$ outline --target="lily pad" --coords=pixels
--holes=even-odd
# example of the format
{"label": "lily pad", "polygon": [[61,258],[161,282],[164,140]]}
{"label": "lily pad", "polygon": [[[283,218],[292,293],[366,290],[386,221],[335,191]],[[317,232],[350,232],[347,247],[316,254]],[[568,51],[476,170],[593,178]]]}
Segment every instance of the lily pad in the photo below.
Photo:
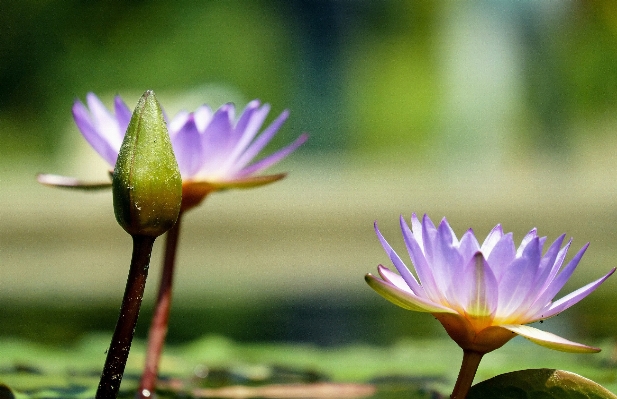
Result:
{"label": "lily pad", "polygon": [[468,399],[492,398],[497,399],[617,399],[617,396],[595,382],[576,374],[566,371],[551,369],[530,369],[502,374],[473,386],[469,392]]}

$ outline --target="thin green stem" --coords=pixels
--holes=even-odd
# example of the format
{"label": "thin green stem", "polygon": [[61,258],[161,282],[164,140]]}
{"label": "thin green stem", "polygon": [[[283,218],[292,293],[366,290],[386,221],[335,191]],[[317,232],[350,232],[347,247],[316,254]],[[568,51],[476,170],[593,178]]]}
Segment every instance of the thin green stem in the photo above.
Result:
{"label": "thin green stem", "polygon": [[464,355],[460,371],[454,388],[450,398],[453,399],[465,399],[471,386],[481,360],[484,354],[479,352],[464,350]]}
{"label": "thin green stem", "polygon": [[136,398],[141,399],[146,399],[151,397],[156,385],[160,360],[168,329],[168,322],[172,296],[172,288],[176,254],[182,217],[181,211],[175,224],[167,233],[166,238],[163,270],[160,282],[157,300],[149,332],[148,343],[146,355],[145,369],[142,375]]}
{"label": "thin green stem", "polygon": [[155,238],[150,236],[137,236],[133,237],[133,251],[129,273],[118,320],[107,355],[106,360],[96,395],[96,399],[113,399],[117,397],[130,349],[138,317],[146,282],[151,254]]}

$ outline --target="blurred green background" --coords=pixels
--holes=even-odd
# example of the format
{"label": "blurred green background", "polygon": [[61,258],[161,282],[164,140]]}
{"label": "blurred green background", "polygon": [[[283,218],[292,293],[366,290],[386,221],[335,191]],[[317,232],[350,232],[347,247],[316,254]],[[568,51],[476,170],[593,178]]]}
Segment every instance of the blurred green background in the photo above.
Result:
{"label": "blurred green background", "polygon": [[[211,333],[221,333],[241,341],[286,341],[336,345],[354,342],[391,343],[401,338],[443,336],[440,325],[429,316],[407,312],[387,303],[364,284],[363,275],[389,262],[373,233],[372,222],[377,219],[386,238],[404,255],[398,224],[399,214],[428,213],[436,222],[445,215],[459,236],[471,226],[481,240],[499,222],[519,240],[534,226],[551,241],[564,231],[575,238],[573,249],[592,243],[568,289],[573,289],[602,275],[617,263],[617,184],[614,177],[617,166],[617,3],[598,1],[361,1],[292,0],[234,1],[148,0],[132,1],[23,0],[2,2],[0,21],[0,336],[19,336],[52,343],[69,342],[92,330],[112,330],[126,279],[131,240],[114,221],[110,192],[86,193],[56,190],[38,185],[33,178],[37,172],[59,173],[89,179],[106,179],[106,167],[81,136],[71,118],[71,104],[92,90],[110,107],[115,93],[133,105],[145,89],[154,89],[170,116],[181,109],[193,110],[205,101],[215,107],[232,100],[241,108],[254,97],[273,105],[270,120],[287,108],[292,114],[268,150],[289,142],[306,130],[311,140],[274,170],[291,172],[285,181],[255,190],[217,193],[184,219],[169,340],[181,343]],[[615,336],[615,277],[579,305],[542,326],[574,340],[598,341]],[[161,241],[156,246],[138,336],[145,337],[159,272]]]}

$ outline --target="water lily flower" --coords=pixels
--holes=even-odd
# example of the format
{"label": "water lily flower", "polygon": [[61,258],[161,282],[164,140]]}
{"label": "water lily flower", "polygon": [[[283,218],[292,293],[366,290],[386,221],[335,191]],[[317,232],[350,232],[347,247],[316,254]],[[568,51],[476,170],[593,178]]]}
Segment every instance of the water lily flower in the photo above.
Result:
{"label": "water lily flower", "polygon": [[[302,134],[294,142],[270,155],[254,162],[257,156],[271,140],[288,117],[288,111],[283,111],[259,136],[258,134],[271,107],[267,104],[261,105],[258,100],[252,100],[235,121],[235,106],[229,102],[214,112],[208,105],[203,105],[193,112],[181,111],[168,122],[168,129],[183,181],[183,210],[187,210],[199,204],[208,193],[229,188],[246,188],[270,183],[283,178],[286,174],[258,175],[264,170],[280,161],[306,141],[308,135]],[[114,113],[110,112],[94,93],[88,93],[86,97],[87,106],[77,99],[73,106],[73,115],[77,126],[84,137],[96,152],[113,168],[132,113],[120,96],[114,98]],[[53,175],[41,174],[37,179],[42,183],[56,186],[86,188],[97,188],[108,187],[106,183],[90,184],[71,178]]]}
{"label": "water lily flower", "polygon": [[588,243],[562,268],[563,263],[572,240],[562,247],[565,234],[557,238],[543,255],[542,250],[547,237],[538,237],[535,227],[524,237],[519,247],[515,248],[512,233],[504,234],[501,225],[496,225],[481,246],[471,229],[458,239],[445,218],[436,228],[426,214],[421,221],[412,213],[411,229],[401,216],[400,225],[406,246],[415,270],[415,276],[382,235],[375,222],[375,231],[384,249],[397,270],[398,274],[383,266],[377,266],[380,278],[367,273],[365,280],[378,293],[395,304],[409,310],[431,313],[443,326],[448,334],[464,351],[463,362],[451,398],[465,398],[483,355],[500,347],[518,334],[537,344],[560,351],[585,353],[601,351],[601,349],[570,341],[551,333],[525,325],[555,316],[583,299],[614,273],[615,268],[599,279],[557,300],[552,301],[571,276],[587,248]]}
{"label": "water lily flower", "polygon": [[[205,104],[193,112],[180,112],[167,123],[170,139],[182,179],[182,203],[176,223],[166,234],[165,253],[163,260],[163,269],[149,335],[145,369],[141,379],[137,398],[150,398],[153,394],[157,380],[158,368],[167,330],[177,249],[183,213],[200,204],[209,193],[234,188],[248,188],[260,186],[282,179],[286,174],[259,175],[262,171],[284,159],[306,141],[308,136],[304,133],[287,146],[259,160],[254,160],[271,140],[288,117],[288,111],[284,111],[258,135],[271,107],[256,100],[250,102],[236,120],[234,104],[226,104],[214,111]],[[97,153],[110,164],[110,170],[114,166],[131,117],[131,111],[119,96],[115,96],[113,113],[109,111],[92,92],[85,97],[87,106],[78,100],[73,104],[73,115],[80,132]],[[87,183],[74,178],[48,174],[39,174],[36,179],[43,184],[59,187],[87,189],[99,189],[111,187],[111,183]]]}
{"label": "water lily flower", "polygon": [[405,264],[384,238],[375,223],[375,232],[399,274],[379,264],[378,271],[382,279],[367,273],[366,280],[371,287],[388,300],[406,309],[433,314],[442,324],[452,339],[463,349],[486,353],[500,347],[516,335],[520,335],[537,344],[553,349],[570,352],[596,352],[600,349],[569,341],[556,335],[525,325],[555,316],[581,300],[603,283],[615,270],[556,301],[552,301],[569,279],[587,248],[587,244],[562,268],[563,263],[572,240],[561,248],[566,234],[559,236],[542,256],[542,249],[547,237],[538,237],[535,227],[526,235],[517,250],[511,233],[504,234],[501,225],[497,225],[480,246],[471,229],[458,239],[445,218],[436,228],[426,214],[421,221],[413,213],[410,228],[401,216],[400,224],[404,240],[416,273],[412,274]]}

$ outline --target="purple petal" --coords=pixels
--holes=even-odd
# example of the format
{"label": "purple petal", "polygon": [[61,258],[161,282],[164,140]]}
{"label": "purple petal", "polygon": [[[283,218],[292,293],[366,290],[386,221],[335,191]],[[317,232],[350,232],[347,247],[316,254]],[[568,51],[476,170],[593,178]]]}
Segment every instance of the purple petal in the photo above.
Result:
{"label": "purple petal", "polygon": [[439,229],[440,230],[442,238],[448,243],[448,245],[454,246],[458,246],[459,242],[457,238],[455,233],[447,221],[445,217],[444,217],[440,223],[438,230]]}
{"label": "purple petal", "polygon": [[212,119],[206,128],[202,136],[204,164],[202,169],[205,174],[214,174],[219,171],[222,160],[226,159],[233,145],[231,140],[232,136],[232,121],[231,116],[233,112],[233,104],[226,104],[219,108],[215,113]]}
{"label": "purple petal", "polygon": [[406,292],[413,293],[406,281],[398,274],[393,272],[387,268],[382,265],[378,265],[378,272],[384,281],[388,282],[392,284],[401,290]]}
{"label": "purple petal", "polygon": [[557,238],[549,248],[546,253],[542,258],[534,286],[544,288],[544,285],[550,275],[554,265],[560,252],[561,246],[565,238],[565,234],[563,234]]}
{"label": "purple petal", "polygon": [[305,133],[299,136],[293,143],[282,149],[253,164],[248,167],[241,170],[238,174],[238,176],[247,176],[261,171],[266,169],[271,166],[279,162],[285,158],[293,152],[308,139],[308,134]]}
{"label": "purple petal", "polygon": [[616,271],[614,267],[611,271],[601,278],[584,286],[553,303],[545,309],[537,313],[532,321],[548,318],[558,314],[572,306],[584,298],[592,292]]}
{"label": "purple petal", "polygon": [[462,257],[464,262],[468,262],[480,249],[479,244],[474,234],[472,229],[470,229],[461,237],[460,244],[458,250]]}
{"label": "purple petal", "polygon": [[400,217],[400,224],[407,250],[414,266],[422,287],[428,298],[432,299],[434,301],[440,302],[444,296],[438,288],[434,278],[433,273],[420,247],[407,224],[405,223],[404,218]]}
{"label": "purple petal", "polygon": [[92,121],[89,113],[85,106],[78,100],[73,105],[72,111],[75,122],[78,128],[86,140],[90,145],[101,157],[107,161],[109,165],[113,168],[116,162],[119,150],[119,145],[117,148],[110,143],[95,127]]}
{"label": "purple petal", "polygon": [[255,136],[263,124],[267,115],[268,115],[270,108],[269,104],[265,104],[260,109],[258,100],[252,100],[246,107],[235,126],[236,141],[241,144],[242,149],[246,148]]}
{"label": "purple petal", "polygon": [[193,113],[196,125],[199,132],[203,133],[206,129],[211,121],[213,117],[213,113],[210,107],[206,105],[202,105]]}
{"label": "purple petal", "polygon": [[417,295],[422,295],[424,291],[420,286],[415,278],[404,263],[393,249],[385,239],[378,228],[377,222],[374,223],[374,228],[378,238],[383,248],[389,257],[401,276],[407,284],[410,289]]}
{"label": "purple petal", "polygon": [[498,303],[498,283],[489,265],[483,256],[482,252],[478,251],[475,255],[465,267],[464,272],[459,277],[455,285],[457,292],[456,294],[458,302],[464,307],[466,313],[472,316],[493,319]]}
{"label": "purple petal", "polygon": [[588,247],[590,243],[587,243],[570,261],[556,277],[551,282],[548,286],[536,299],[535,303],[539,305],[544,305],[549,303],[563,287],[570,278]]}
{"label": "purple petal", "polygon": [[547,238],[545,235],[544,237],[540,237],[539,240],[540,246],[542,249],[544,245],[547,239]]}
{"label": "purple petal", "polygon": [[458,250],[454,245],[458,243],[451,229],[444,218],[439,225],[433,248],[433,259],[429,261],[438,287],[451,304],[453,300],[453,286],[458,285],[458,281],[463,277],[465,264],[461,255]]}
{"label": "purple petal", "polygon": [[92,116],[93,125],[101,137],[108,141],[112,147],[119,149],[122,143],[125,132],[121,132],[117,120],[108,110],[98,98],[97,96],[92,93],[88,93],[86,98],[87,100],[88,107]]}
{"label": "purple petal", "polygon": [[503,234],[502,226],[499,224],[492,229],[481,246],[481,250],[485,257],[489,257],[492,250],[496,244],[502,238]]}
{"label": "purple petal", "polygon": [[423,251],[422,229],[422,224],[418,219],[416,214],[412,213],[411,219],[411,223],[413,235],[418,244],[422,250]]}
{"label": "purple petal", "polygon": [[552,349],[560,351],[576,353],[591,353],[600,352],[599,348],[592,347],[570,341],[551,333],[547,332],[525,325],[504,325],[500,326],[513,332],[539,345]]}
{"label": "purple petal", "polygon": [[[276,118],[238,158],[232,168],[234,172],[241,170],[255,158],[260,151],[268,144],[288,117],[289,113],[286,109]],[[243,175],[248,174],[243,171]]]}
{"label": "purple petal", "polygon": [[513,240],[512,233],[507,233],[500,238],[494,245],[487,260],[493,271],[498,281],[500,281],[503,274],[508,268],[509,265],[515,260],[516,250]]}
{"label": "purple petal", "polygon": [[175,115],[173,119],[168,123],[168,129],[170,137],[173,140],[175,136],[184,126],[192,115],[186,111],[181,111]]}
{"label": "purple petal", "polygon": [[245,163],[239,162],[238,158],[243,154],[254,138],[261,127],[271,107],[267,103],[259,109],[253,109],[248,107],[253,103],[256,107],[260,103],[256,100],[248,105],[247,110],[243,113],[234,130],[236,141],[234,147],[226,161],[224,169],[229,170],[230,174],[238,172],[243,167],[253,159],[248,159]]}
{"label": "purple petal", "polygon": [[572,242],[571,238],[566,245],[559,251],[555,261],[551,268],[549,275],[544,282],[541,291],[544,292],[546,288],[550,285],[561,268]]}
{"label": "purple petal", "polygon": [[116,118],[120,131],[123,139],[127,129],[132,115],[131,111],[119,95],[114,98],[114,105]]}
{"label": "purple petal", "polygon": [[[540,287],[537,292],[539,293],[535,301],[530,307],[526,314],[527,318],[534,315],[541,309],[545,308],[547,304],[552,300],[556,293],[549,298],[550,293],[547,293],[547,289],[553,281],[555,277],[560,270],[569,248],[572,242],[571,238],[568,243],[558,252],[557,256],[548,276],[544,281],[541,286],[535,285]],[[537,279],[537,283],[539,284],[541,280]]]}
{"label": "purple petal", "polygon": [[172,138],[172,144],[180,172],[183,179],[188,179],[196,175],[203,165],[204,159],[202,141],[193,117],[190,117],[184,125]]}
{"label": "purple petal", "polygon": [[399,306],[413,311],[435,313],[452,313],[456,314],[456,312],[444,306],[431,301],[427,299],[421,298],[407,291],[401,290],[392,284],[384,281],[375,277],[369,273],[365,277],[366,282],[378,293],[386,299]]}
{"label": "purple petal", "polygon": [[537,237],[537,229],[533,227],[526,235],[523,239],[518,249],[517,250],[517,257],[521,255],[526,247],[533,239]]}
{"label": "purple petal", "polygon": [[429,215],[424,214],[422,222],[422,239],[425,258],[430,265],[433,266],[433,255],[435,243],[437,239],[437,230],[428,216]]}
{"label": "purple petal", "polygon": [[503,274],[499,284],[499,300],[498,313],[497,317],[507,317],[510,315],[519,313],[523,314],[533,302],[536,298],[535,289],[533,285],[541,257],[541,249],[539,243],[539,239],[536,238],[531,240],[525,249],[521,257],[512,262]]}

